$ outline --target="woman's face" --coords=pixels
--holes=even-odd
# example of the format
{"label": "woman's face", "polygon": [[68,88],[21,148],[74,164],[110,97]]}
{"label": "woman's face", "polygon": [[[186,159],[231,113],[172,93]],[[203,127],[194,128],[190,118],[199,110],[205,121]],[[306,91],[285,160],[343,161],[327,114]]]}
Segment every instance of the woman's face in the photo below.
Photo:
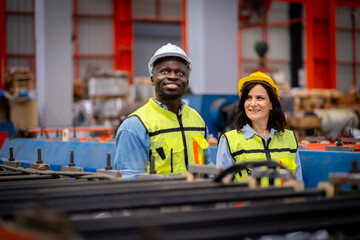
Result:
{"label": "woman's face", "polygon": [[246,115],[252,122],[253,123],[265,123],[267,124],[269,118],[270,110],[272,110],[272,104],[270,100],[269,96],[266,90],[261,84],[257,84],[250,90],[248,95],[245,100],[244,106]]}

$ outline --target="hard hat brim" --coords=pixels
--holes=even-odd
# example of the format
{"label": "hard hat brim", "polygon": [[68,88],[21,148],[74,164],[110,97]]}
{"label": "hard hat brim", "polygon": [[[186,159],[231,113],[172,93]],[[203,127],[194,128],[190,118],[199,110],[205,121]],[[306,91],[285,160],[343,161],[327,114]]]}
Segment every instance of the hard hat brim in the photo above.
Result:
{"label": "hard hat brim", "polygon": [[158,49],[150,60],[148,64],[148,69],[151,77],[152,75],[153,77],[152,70],[153,72],[154,63],[156,64],[158,59],[172,57],[177,57],[183,60],[187,63],[188,64],[186,64],[190,72],[192,68],[192,63],[191,61],[183,50],[177,46],[170,43],[167,43],[169,44],[163,46],[159,49]]}
{"label": "hard hat brim", "polygon": [[273,80],[267,75],[261,72],[257,72],[250,75],[239,80],[238,87],[239,98],[241,99],[242,91],[245,86],[251,83],[257,83],[269,85],[271,87],[275,90],[275,94],[277,95],[278,100],[280,100],[280,97],[278,88],[275,84]]}
{"label": "hard hat brim", "polygon": [[[148,67],[149,72],[152,77],[152,72],[154,65],[155,67],[154,63],[158,63],[156,62],[160,59],[164,59],[174,57],[181,58],[184,62],[184,64],[188,66],[189,71],[191,71],[192,65],[191,66],[191,61],[189,58],[185,58],[182,54],[176,53],[162,53],[164,54],[159,54],[155,56],[152,57],[149,62]],[[188,64],[185,64],[186,63]]]}

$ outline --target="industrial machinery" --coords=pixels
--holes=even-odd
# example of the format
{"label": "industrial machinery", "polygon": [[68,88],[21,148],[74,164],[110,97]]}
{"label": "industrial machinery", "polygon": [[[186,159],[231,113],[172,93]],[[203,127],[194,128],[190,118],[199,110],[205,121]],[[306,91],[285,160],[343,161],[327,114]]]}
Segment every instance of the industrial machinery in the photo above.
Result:
{"label": "industrial machinery", "polygon": [[[115,143],[62,141],[38,139],[6,139],[0,153],[0,233],[1,239],[75,239],[264,239],[355,239],[360,237],[359,225],[360,219],[359,173],[358,164],[360,157],[358,152],[319,151],[314,158],[314,151],[301,150],[305,185],[292,179],[285,169],[278,169],[278,165],[267,162],[240,164],[224,170],[217,168],[213,165],[189,166],[187,173],[180,175],[168,175],[144,174],[136,180],[125,180],[121,178],[121,171],[113,170],[110,165],[111,156],[115,147]],[[233,173],[247,167],[253,168],[253,175],[242,183],[233,183],[231,179]],[[310,168],[319,175],[325,174],[320,168],[327,169],[325,163],[330,157],[333,164],[327,162],[328,170],[332,170],[333,165],[339,169],[333,173],[327,173],[326,181],[317,181],[315,187],[308,187],[308,183],[315,184]],[[270,186],[265,188],[259,186],[259,181],[262,177],[283,179],[283,187]],[[270,168],[263,169],[264,164]]]}

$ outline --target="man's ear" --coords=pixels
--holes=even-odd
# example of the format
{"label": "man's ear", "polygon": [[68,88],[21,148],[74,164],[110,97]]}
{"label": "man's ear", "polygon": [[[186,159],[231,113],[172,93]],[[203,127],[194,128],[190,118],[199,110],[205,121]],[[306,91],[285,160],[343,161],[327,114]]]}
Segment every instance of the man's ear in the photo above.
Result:
{"label": "man's ear", "polygon": [[150,78],[150,79],[152,83],[153,86],[155,86],[154,80],[152,75]]}

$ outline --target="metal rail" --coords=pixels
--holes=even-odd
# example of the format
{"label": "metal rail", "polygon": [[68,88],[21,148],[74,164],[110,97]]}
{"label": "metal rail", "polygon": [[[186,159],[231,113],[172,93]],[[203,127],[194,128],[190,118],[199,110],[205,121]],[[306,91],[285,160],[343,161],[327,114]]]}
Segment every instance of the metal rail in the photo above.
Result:
{"label": "metal rail", "polygon": [[355,196],[339,197],[332,199],[326,199],[301,202],[285,203],[274,203],[254,206],[225,209],[216,209],[188,212],[182,212],[155,214],[144,216],[115,217],[99,219],[73,220],[74,230],[86,239],[114,239],[121,236],[121,239],[151,239],[156,235],[155,239],[242,239],[246,237],[259,237],[263,235],[288,233],[298,231],[313,231],[321,229],[326,229],[331,232],[341,231],[354,236],[359,236],[359,232],[358,227],[360,223],[360,195]]}

